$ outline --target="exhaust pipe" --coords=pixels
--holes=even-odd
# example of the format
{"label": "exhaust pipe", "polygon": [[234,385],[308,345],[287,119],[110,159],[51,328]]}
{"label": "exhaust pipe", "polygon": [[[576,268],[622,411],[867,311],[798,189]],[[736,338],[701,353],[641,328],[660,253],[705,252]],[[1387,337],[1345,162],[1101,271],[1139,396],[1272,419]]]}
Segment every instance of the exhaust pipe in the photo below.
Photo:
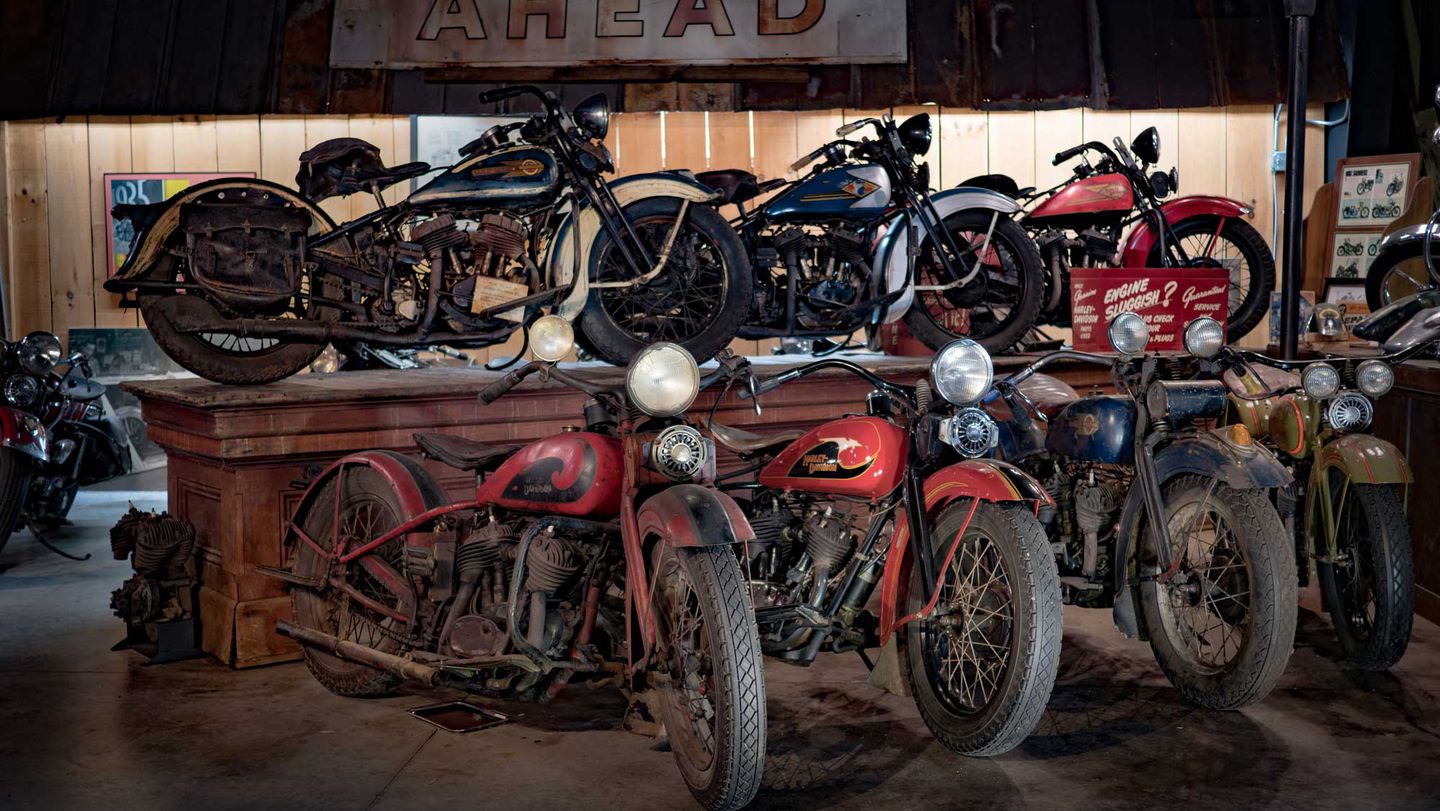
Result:
{"label": "exhaust pipe", "polygon": [[281,619],[276,626],[277,633],[305,645],[331,653],[341,658],[391,673],[423,684],[428,687],[434,687],[442,683],[444,674],[438,669],[338,638],[329,634],[296,625]]}

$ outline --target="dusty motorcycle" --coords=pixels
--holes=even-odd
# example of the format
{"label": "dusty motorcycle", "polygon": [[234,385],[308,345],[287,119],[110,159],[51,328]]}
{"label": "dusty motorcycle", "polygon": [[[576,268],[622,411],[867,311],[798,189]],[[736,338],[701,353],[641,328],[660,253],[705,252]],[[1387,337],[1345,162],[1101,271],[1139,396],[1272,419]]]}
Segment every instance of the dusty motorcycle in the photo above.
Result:
{"label": "dusty motorcycle", "polygon": [[335,463],[309,485],[286,532],[292,560],[288,570],[265,570],[291,583],[295,621],[279,623],[277,631],[302,643],[310,672],[331,691],[352,697],[390,692],[403,678],[499,697],[545,701],[574,678],[616,678],[662,720],[680,770],[696,799],[707,809],[734,809],[749,803],[759,788],[764,758],[766,721],[762,660],[750,601],[735,549],[755,539],[739,507],[709,484],[714,470],[711,446],[683,415],[701,387],[730,372],[729,365],[703,380],[692,357],[676,344],[660,343],[639,353],[622,388],[600,387],[554,366],[570,349],[574,334],[563,317],[545,316],[530,331],[535,360],[491,384],[480,397],[490,403],[536,372],[590,395],[584,427],[522,447],[486,445],[450,435],[416,434],[425,456],[478,477],[475,498],[447,503],[434,479],[411,458],[382,450],[354,454]]}
{"label": "dusty motorcycle", "polygon": [[5,342],[0,350],[0,390],[4,399],[0,412],[0,512],[0,550],[17,527],[28,526],[38,541],[64,557],[75,557],[51,544],[44,532],[64,522],[80,487],[114,478],[131,470],[125,430],[116,417],[105,415],[97,402],[106,388],[90,379],[89,363],[82,353],[64,356],[60,340],[51,333],[35,331],[16,343]]}
{"label": "dusty motorcycle", "polygon": [[[984,406],[999,420],[1001,456],[1020,465],[1045,484],[1057,507],[1042,515],[1054,548],[1065,601],[1083,607],[1112,607],[1117,627],[1126,635],[1147,637],[1161,669],[1185,698],[1207,708],[1234,709],[1259,701],[1275,686],[1291,654],[1296,622],[1295,555],[1272,497],[1292,481],[1287,469],[1241,425],[1210,429],[1204,427],[1226,413],[1226,386],[1219,379],[1191,380],[1193,358],[1143,354],[1149,336],[1143,318],[1123,312],[1110,323],[1109,338],[1119,357],[1064,350],[1049,353],[998,383]],[[1081,397],[1061,381],[1038,374],[1047,364],[1064,359],[1111,365],[1118,394]],[[1186,329],[1187,348],[1209,351],[1194,342],[1202,331]],[[1223,341],[1223,331],[1213,319],[1209,321],[1208,339]]]}
{"label": "dusty motorcycle", "polygon": [[[1216,196],[1191,195],[1161,202],[1179,189],[1178,171],[1148,171],[1160,159],[1160,138],[1153,126],[1139,133],[1128,150],[1118,137],[1113,148],[1094,140],[1055,154],[1054,165],[1081,157],[1071,177],[1048,190],[1022,189],[1007,175],[989,175],[966,180],[965,185],[993,188],[1033,205],[1020,221],[1036,240],[1046,269],[1046,299],[1041,323],[1069,325],[1070,267],[1225,267],[1231,279],[1227,336],[1237,341],[1260,323],[1268,307],[1275,274],[1274,257],[1261,234],[1243,220],[1254,208],[1238,201]],[[1093,165],[1088,157],[1092,151],[1100,157]]]}
{"label": "dusty motorcycle", "polygon": [[[715,208],[715,192],[678,174],[638,175],[607,184],[602,177],[614,167],[603,142],[609,127],[608,101],[598,94],[568,112],[553,95],[527,85],[482,93],[484,103],[527,94],[539,99],[545,111],[522,122],[495,125],[460,150],[460,159],[398,204],[386,206],[381,191],[431,171],[424,162],[385,167],[375,146],[354,138],[327,140],[301,155],[298,192],[263,180],[223,179],[195,185],[162,204],[116,207],[115,217],[132,222],[139,235],[125,263],[104,288],[123,295],[122,305],[139,307],[158,345],[181,366],[212,381],[264,384],[291,375],[313,362],[327,343],[401,347],[439,345],[482,347],[500,343],[542,312],[555,312],[572,321],[598,356],[622,364],[651,341],[673,340],[705,359],[729,343],[750,299],[751,275],[742,245]],[[379,210],[338,226],[317,204],[326,197],[358,193],[373,194]],[[641,308],[622,313],[591,299],[599,289],[622,294]]]}
{"label": "dusty motorcycle", "polygon": [[[979,458],[990,451],[997,428],[973,403],[991,386],[990,356],[975,341],[959,340],[942,349],[931,366],[934,389],[923,379],[913,386],[897,385],[849,361],[825,358],[757,384],[758,393],[823,370],[840,370],[873,385],[865,414],[845,417],[809,430],[757,435],[735,428],[712,424],[714,440],[752,463],[719,478],[720,488],[750,494],[741,502],[757,538],[743,550],[764,652],[790,664],[810,665],[821,651],[861,653],[876,646],[898,668],[930,731],[948,748],[967,755],[998,756],[1024,741],[1044,711],[1056,675],[1062,630],[1059,584],[1035,510],[1050,499],[1038,482],[1012,464]],[[879,585],[879,618],[866,608]]]}
{"label": "dusty motorcycle", "polygon": [[[891,117],[859,119],[837,129],[838,138],[794,162],[792,172],[817,164],[794,182],[777,179],[760,183],[746,170],[700,172],[696,179],[722,193],[722,202],[735,204],[741,214],[732,223],[743,239],[755,270],[754,312],[738,334],[743,338],[831,338],[865,330],[874,338],[881,325],[903,319],[911,332],[936,351],[957,337],[970,337],[992,352],[1005,350],[1025,336],[1039,312],[1042,278],[1039,255],[1023,230],[1010,217],[1020,209],[1013,199],[986,189],[955,188],[930,195],[930,166],[916,163],[929,149],[932,137],[930,115],[921,113],[897,125]],[[849,141],[846,136],[870,128],[876,137]],[[744,204],[768,192],[776,193],[750,211]]]}

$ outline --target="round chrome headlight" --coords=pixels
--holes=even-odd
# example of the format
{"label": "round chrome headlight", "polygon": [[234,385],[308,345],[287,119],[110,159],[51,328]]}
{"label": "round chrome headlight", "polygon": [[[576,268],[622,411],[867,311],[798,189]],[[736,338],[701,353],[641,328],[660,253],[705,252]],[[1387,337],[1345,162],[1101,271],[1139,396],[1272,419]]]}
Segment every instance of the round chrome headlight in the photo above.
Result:
{"label": "round chrome headlight", "polygon": [[21,340],[16,349],[16,358],[21,367],[35,375],[44,375],[51,371],[61,360],[63,353],[61,342],[54,334],[42,331],[37,331],[29,334]]}
{"label": "round chrome headlight", "polygon": [[1395,379],[1393,369],[1383,361],[1371,359],[1358,364],[1355,375],[1357,387],[1365,394],[1373,398],[1377,398],[1387,393],[1393,386]]}
{"label": "round chrome headlight", "polygon": [[657,469],[672,480],[681,481],[694,478],[707,462],[709,453],[706,443],[697,430],[688,425],[673,425],[661,432],[651,445],[651,460]]}
{"label": "round chrome headlight", "polygon": [[978,343],[969,339],[959,339],[948,344],[938,352],[931,364],[931,377],[936,389],[945,400],[956,405],[965,405],[975,402],[990,389],[993,379],[993,365],[989,353]]}
{"label": "round chrome headlight", "polygon": [[1223,328],[1218,321],[1207,316],[1201,316],[1186,326],[1184,333],[1184,346],[1187,352],[1194,356],[1201,358],[1210,358],[1218,354],[1224,344],[1225,337]]}
{"label": "round chrome headlight", "polygon": [[547,362],[558,362],[570,353],[574,346],[574,334],[572,325],[563,317],[556,315],[546,315],[535,321],[529,329],[529,339],[532,352],[537,359]]}
{"label": "round chrome headlight", "polygon": [[1368,426],[1373,416],[1373,406],[1367,398],[1355,392],[1346,392],[1331,403],[1325,413],[1326,420],[1333,429],[1340,432],[1350,432],[1362,430]]}
{"label": "round chrome headlight", "polygon": [[1111,347],[1117,352],[1123,355],[1135,355],[1143,352],[1148,343],[1148,325],[1142,317],[1132,312],[1122,312],[1114,317],[1108,326],[1107,335]]}
{"label": "round chrome headlight", "polygon": [[33,377],[23,374],[11,375],[5,380],[3,390],[5,400],[19,408],[28,408],[32,406],[38,401],[40,388],[37,380]]}
{"label": "round chrome headlight", "polygon": [[657,417],[670,417],[684,412],[694,400],[699,390],[699,368],[691,354],[678,344],[663,342],[653,344],[640,352],[631,363],[626,379],[627,394],[633,404],[647,414]]}
{"label": "round chrome headlight", "polygon": [[1326,399],[1335,395],[1340,390],[1340,376],[1337,370],[1328,364],[1320,362],[1308,365],[1302,372],[1302,386],[1307,395],[1316,399]]}

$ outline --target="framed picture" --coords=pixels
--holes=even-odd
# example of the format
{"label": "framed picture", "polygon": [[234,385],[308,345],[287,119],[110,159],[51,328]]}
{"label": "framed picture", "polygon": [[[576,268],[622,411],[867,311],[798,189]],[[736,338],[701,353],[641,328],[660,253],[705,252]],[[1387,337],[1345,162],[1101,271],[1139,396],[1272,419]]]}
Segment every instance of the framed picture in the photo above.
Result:
{"label": "framed picture", "polygon": [[1327,280],[1322,300],[1327,303],[1346,305],[1347,312],[1353,309],[1355,304],[1365,305],[1367,300],[1364,278],[1359,279],[1344,277],[1332,277]]}
{"label": "framed picture", "polygon": [[[1308,332],[1311,319],[1316,301],[1316,295],[1314,291],[1306,290],[1300,290],[1299,317],[1298,322],[1301,334]],[[1281,291],[1273,291],[1271,295],[1269,324],[1270,328],[1270,344],[1278,344],[1280,340],[1281,307],[1283,299]]]}
{"label": "framed picture", "polygon": [[1330,278],[1362,279],[1366,277],[1370,265],[1378,252],[1378,244],[1382,238],[1383,230],[1372,231],[1337,231],[1333,234],[1329,262],[1329,274]]}
{"label": "framed picture", "polygon": [[1338,195],[1337,193],[1336,229],[1380,230],[1401,215],[1409,205],[1414,180],[1418,178],[1419,164],[1418,153],[1347,158],[1339,160],[1337,168]]}
{"label": "framed picture", "polygon": [[139,173],[105,174],[103,179],[107,248],[107,278],[114,275],[130,252],[136,235],[132,224],[127,221],[116,221],[111,212],[117,204],[150,204],[164,201],[194,184],[219,178],[234,177],[255,178],[254,172],[198,173],[181,172],[177,173]]}

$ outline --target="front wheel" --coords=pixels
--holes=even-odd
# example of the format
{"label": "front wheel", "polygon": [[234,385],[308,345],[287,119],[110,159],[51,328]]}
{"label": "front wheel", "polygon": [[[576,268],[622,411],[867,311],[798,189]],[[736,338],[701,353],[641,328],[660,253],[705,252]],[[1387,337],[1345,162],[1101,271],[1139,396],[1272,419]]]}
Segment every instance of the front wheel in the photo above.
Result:
{"label": "front wheel", "polygon": [[714,811],[743,808],[755,798],[761,784],[766,744],[766,710],[763,666],[750,595],[737,558],[729,547],[678,549],[657,542],[654,555],[656,589],[654,599],[659,641],[660,713],[677,763],[690,791],[704,808]]}
{"label": "front wheel", "polygon": [[[653,263],[670,251],[663,270],[655,277],[631,286],[593,288],[578,323],[577,342],[586,350],[613,365],[626,365],[644,347],[663,340],[680,344],[702,363],[724,349],[734,338],[750,313],[754,277],[741,240],[722,216],[712,207],[668,197],[653,197],[634,202],[623,211]],[[592,278],[601,283],[629,282],[653,268],[632,269],[612,235],[603,229],[595,244],[596,270]],[[677,232],[675,225],[683,205],[686,215]]]}
{"label": "front wheel", "polygon": [[[1270,293],[1274,290],[1276,269],[1274,257],[1260,232],[1240,219],[1206,215],[1187,218],[1171,224],[1175,239],[1192,267],[1222,267],[1229,271],[1230,280],[1226,334],[1228,341],[1238,341],[1254,329],[1265,316],[1269,306]],[[1158,241],[1148,258],[1148,267],[1159,267],[1163,264]]]}
{"label": "front wheel", "polygon": [[1190,702],[1213,709],[1237,709],[1259,701],[1269,693],[1283,673],[1293,647],[1297,612],[1297,584],[1294,551],[1279,515],[1261,490],[1237,490],[1208,477],[1182,476],[1165,485],[1163,501],[1171,542],[1180,561],[1175,571],[1162,583],[1154,561],[1155,539],[1147,526],[1143,537],[1151,559],[1143,564],[1139,596],[1153,653],[1168,679]]}
{"label": "front wheel", "polygon": [[24,512],[25,503],[29,495],[34,472],[34,462],[32,458],[13,448],[0,448],[0,551],[3,549],[19,523]]}
{"label": "front wheel", "polygon": [[[997,756],[1015,747],[1029,735],[1046,707],[1057,673],[1062,632],[1061,599],[1058,575],[1045,534],[1035,516],[1025,509],[980,503],[970,518],[970,500],[960,500],[945,509],[938,518],[930,540],[939,565],[959,536],[953,557],[944,570],[933,615],[902,627],[898,642],[899,661],[923,719],[936,738],[953,751],[970,756]],[[907,615],[923,608],[918,571],[912,571]]]}
{"label": "front wheel", "polygon": [[1347,489],[1343,474],[1334,470],[1330,486],[1340,510],[1336,517],[1336,555],[1317,560],[1317,573],[1326,611],[1330,614],[1338,639],[1349,663],[1360,670],[1384,671],[1399,661],[1407,647],[1412,628],[1414,604],[1414,574],[1409,529],[1399,491],[1392,485],[1350,483]]}

